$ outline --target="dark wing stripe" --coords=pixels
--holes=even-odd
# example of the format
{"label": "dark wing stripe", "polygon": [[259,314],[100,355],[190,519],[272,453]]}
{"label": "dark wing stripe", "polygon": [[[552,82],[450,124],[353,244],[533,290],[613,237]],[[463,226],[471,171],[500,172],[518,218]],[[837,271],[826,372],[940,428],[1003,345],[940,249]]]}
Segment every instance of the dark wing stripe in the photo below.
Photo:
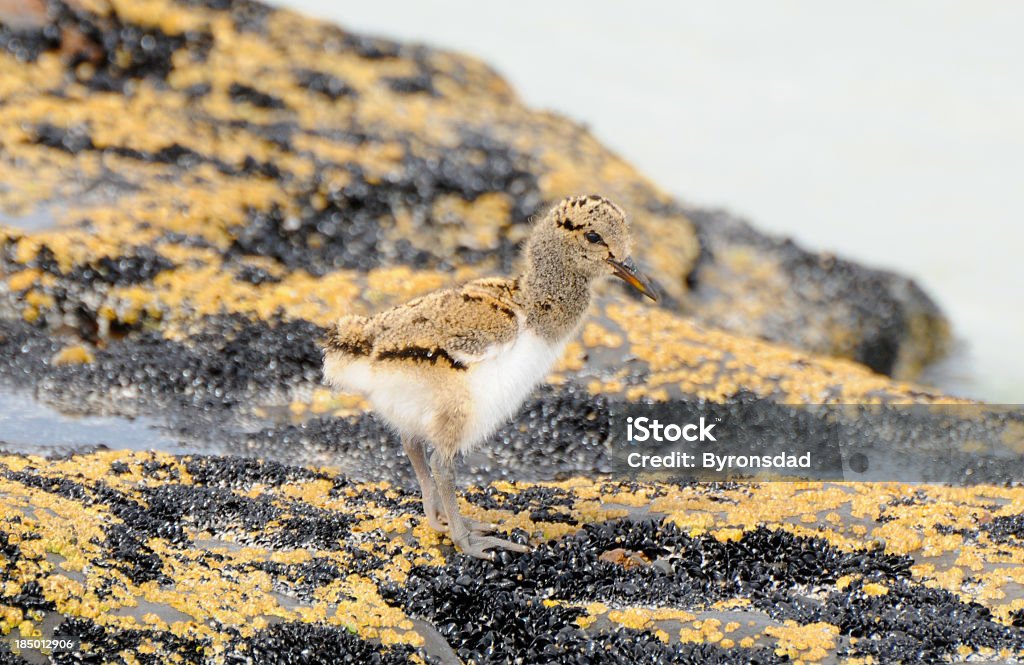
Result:
{"label": "dark wing stripe", "polygon": [[389,360],[412,360],[422,362],[428,362],[432,365],[436,365],[439,360],[445,361],[452,369],[459,370],[467,369],[466,365],[452,357],[448,352],[439,347],[431,348],[415,346],[380,350],[376,355],[376,359],[384,361]]}
{"label": "dark wing stripe", "polygon": [[510,308],[504,305],[499,302],[491,302],[490,305],[494,310],[502,313],[510,319],[516,319],[516,315],[514,311]]}

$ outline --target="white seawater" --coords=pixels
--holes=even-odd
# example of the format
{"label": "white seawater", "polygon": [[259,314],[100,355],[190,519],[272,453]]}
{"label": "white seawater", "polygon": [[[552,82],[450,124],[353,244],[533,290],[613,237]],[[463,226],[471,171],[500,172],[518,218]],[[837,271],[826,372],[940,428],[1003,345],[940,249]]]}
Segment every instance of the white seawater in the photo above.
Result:
{"label": "white seawater", "polygon": [[720,206],[751,219],[762,230],[791,236],[808,248],[826,250],[915,277],[950,315],[960,346],[956,354],[925,377],[949,391],[999,402],[1024,403],[1024,260],[1024,9],[1024,3],[1008,1],[948,2],[933,0],[820,2],[816,0],[701,2],[603,2],[522,0],[510,3],[480,3],[467,0],[336,2],[325,0],[287,0],[280,3],[363,32],[422,42],[476,55],[502,71],[528,104],[561,112],[590,125],[596,135],[667,190],[694,204]]}

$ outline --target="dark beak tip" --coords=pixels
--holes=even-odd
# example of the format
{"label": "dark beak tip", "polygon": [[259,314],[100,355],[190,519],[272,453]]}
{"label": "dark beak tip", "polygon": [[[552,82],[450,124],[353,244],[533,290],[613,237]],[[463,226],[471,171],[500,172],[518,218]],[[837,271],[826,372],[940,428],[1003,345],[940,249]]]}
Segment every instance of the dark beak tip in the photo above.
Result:
{"label": "dark beak tip", "polygon": [[651,283],[647,282],[642,289],[638,289],[639,292],[651,300],[651,301],[656,303],[659,302],[659,294]]}
{"label": "dark beak tip", "polygon": [[625,281],[638,291],[649,298],[654,302],[658,302],[659,298],[658,294],[654,286],[648,278],[640,271],[631,258],[628,258],[621,262],[609,259],[609,261],[615,270],[616,275]]}

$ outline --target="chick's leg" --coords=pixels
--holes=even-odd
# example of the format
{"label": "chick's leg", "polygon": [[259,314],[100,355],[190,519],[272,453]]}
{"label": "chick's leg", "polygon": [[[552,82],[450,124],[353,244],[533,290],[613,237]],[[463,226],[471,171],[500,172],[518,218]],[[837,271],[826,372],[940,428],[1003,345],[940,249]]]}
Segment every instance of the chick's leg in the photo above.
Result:
{"label": "chick's leg", "polygon": [[424,441],[418,437],[402,436],[402,442],[403,448],[412,465],[421,490],[424,514],[431,528],[438,531],[447,531],[447,525],[443,522],[444,515],[443,508],[437,503],[437,492],[430,474],[430,469],[426,459]]}
{"label": "chick's leg", "polygon": [[530,547],[492,536],[488,536],[472,530],[467,521],[461,514],[458,506],[455,482],[454,461],[436,453],[431,456],[430,464],[432,469],[438,497],[447,517],[448,531],[449,536],[458,548],[467,555],[483,559],[494,559],[494,553],[490,550],[503,549],[519,552],[530,552]]}
{"label": "chick's leg", "polygon": [[[444,532],[448,532],[448,523],[445,511],[438,498],[438,493],[431,475],[426,456],[425,442],[421,438],[403,436],[402,441],[403,448],[412,465],[421,489],[424,513],[428,523],[433,530]],[[465,518],[465,523],[470,531],[480,534],[492,533],[498,529],[499,525],[489,522],[484,522]]]}

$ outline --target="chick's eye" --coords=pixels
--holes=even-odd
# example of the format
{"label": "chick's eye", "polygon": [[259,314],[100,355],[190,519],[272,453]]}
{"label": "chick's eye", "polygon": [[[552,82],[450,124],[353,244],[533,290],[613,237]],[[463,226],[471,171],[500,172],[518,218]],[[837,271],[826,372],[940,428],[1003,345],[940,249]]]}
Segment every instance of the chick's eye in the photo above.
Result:
{"label": "chick's eye", "polygon": [[600,234],[594,231],[590,231],[585,234],[585,239],[591,243],[595,243],[595,244],[603,242],[603,240]]}

